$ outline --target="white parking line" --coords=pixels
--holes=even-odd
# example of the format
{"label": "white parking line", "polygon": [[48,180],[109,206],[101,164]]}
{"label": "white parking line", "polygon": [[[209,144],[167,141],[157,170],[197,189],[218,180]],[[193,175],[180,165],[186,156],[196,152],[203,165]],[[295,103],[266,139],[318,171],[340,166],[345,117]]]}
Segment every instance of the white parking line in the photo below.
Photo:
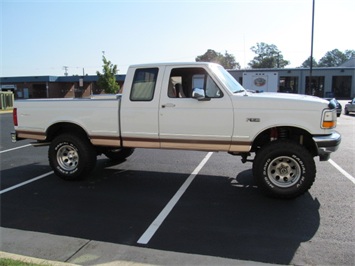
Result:
{"label": "white parking line", "polygon": [[327,160],[339,171],[347,178],[352,182],[355,184],[355,178],[348,173],[332,160],[331,159]]}
{"label": "white parking line", "polygon": [[22,146],[10,149],[6,150],[0,151],[0,154],[3,153],[15,150],[27,147],[32,146],[31,144],[27,144],[27,145]]}
{"label": "white parking line", "polygon": [[147,244],[153,236],[165,219],[174,207],[178,201],[184,193],[195,177],[203,167],[209,159],[212,156],[213,152],[209,152],[205,157],[195,169],[176,193],[173,197],[161,212],[145,232],[139,239],[136,243],[143,244]]}
{"label": "white parking line", "polygon": [[54,173],[53,171],[47,173],[34,178],[18,184],[8,188],[0,191],[0,195],[15,189],[21,187],[30,183],[36,181],[45,177]]}

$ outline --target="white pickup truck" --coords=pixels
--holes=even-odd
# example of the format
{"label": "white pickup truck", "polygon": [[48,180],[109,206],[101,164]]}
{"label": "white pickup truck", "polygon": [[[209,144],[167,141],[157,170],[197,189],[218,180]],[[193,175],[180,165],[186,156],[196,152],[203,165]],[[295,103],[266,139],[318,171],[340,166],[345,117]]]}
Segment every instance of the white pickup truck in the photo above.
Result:
{"label": "white pickup truck", "polygon": [[222,151],[241,156],[243,162],[249,161],[253,162],[253,175],[261,191],[273,197],[294,198],[306,192],[312,185],[315,179],[316,171],[314,157],[319,156],[320,161],[328,160],[331,152],[337,151],[342,137],[335,130],[337,117],[334,103],[311,96],[276,93],[253,93],[246,91],[220,64],[201,63],[177,63],[133,65],[128,69],[122,94],[97,96],[77,99],[42,99],[16,100],[13,114],[15,130],[12,134],[12,140],[29,139],[37,140],[37,145],[49,145],[48,155],[50,164],[57,176],[69,180],[86,178],[95,165],[97,155],[104,154],[112,160],[121,161],[133,153],[134,148],[178,149],[208,151]]}

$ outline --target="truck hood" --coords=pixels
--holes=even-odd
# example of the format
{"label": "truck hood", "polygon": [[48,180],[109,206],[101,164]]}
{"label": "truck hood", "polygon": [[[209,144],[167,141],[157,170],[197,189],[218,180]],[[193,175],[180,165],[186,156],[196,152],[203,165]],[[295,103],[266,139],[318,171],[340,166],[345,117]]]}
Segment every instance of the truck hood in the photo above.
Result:
{"label": "truck hood", "polygon": [[329,107],[329,101],[313,96],[296,94],[284,93],[248,93],[241,97],[237,97],[241,95],[234,98],[239,98],[236,108],[249,108],[264,109],[295,110],[299,109],[306,110],[321,110]]}

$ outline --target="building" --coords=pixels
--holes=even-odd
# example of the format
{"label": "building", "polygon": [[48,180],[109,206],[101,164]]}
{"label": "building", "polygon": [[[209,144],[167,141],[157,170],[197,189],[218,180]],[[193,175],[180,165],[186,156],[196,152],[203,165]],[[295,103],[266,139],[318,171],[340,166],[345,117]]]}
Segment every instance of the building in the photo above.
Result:
{"label": "building", "polygon": [[[0,87],[1,91],[11,91],[14,93],[15,99],[42,98],[76,98],[87,97],[93,94],[100,94],[104,92],[97,86],[98,75],[87,75],[85,76],[42,76],[10,77],[4,77],[0,78]],[[116,82],[122,87],[124,81],[125,75],[116,75]]]}
{"label": "building", "polygon": [[[279,86],[274,91],[283,92],[313,95],[321,97],[335,97],[339,99],[349,99],[355,97],[355,57],[338,67],[324,68],[313,68],[311,82],[310,81],[310,69],[300,68],[268,69],[228,70],[236,80],[243,84],[243,74],[252,72],[265,73],[276,72],[278,80],[276,83]],[[100,94],[104,92],[98,88],[97,84],[98,76],[95,75],[87,76],[41,76],[33,77],[29,76],[25,77],[6,77],[0,78],[0,91],[10,91],[14,92],[15,99],[40,98],[74,98],[87,97],[92,94]],[[116,75],[116,79],[121,88],[124,82],[125,75]]]}
{"label": "building", "polygon": [[236,70],[228,70],[231,74],[239,83],[243,84],[243,77],[245,73],[267,73],[276,72],[278,73],[279,85],[277,91],[282,92],[303,94],[319,96],[320,97],[335,97],[339,99],[349,99],[355,97],[355,58],[352,58],[340,66],[336,67],[313,68],[311,82],[309,82],[310,78],[310,68],[295,68],[273,69],[258,69]]}

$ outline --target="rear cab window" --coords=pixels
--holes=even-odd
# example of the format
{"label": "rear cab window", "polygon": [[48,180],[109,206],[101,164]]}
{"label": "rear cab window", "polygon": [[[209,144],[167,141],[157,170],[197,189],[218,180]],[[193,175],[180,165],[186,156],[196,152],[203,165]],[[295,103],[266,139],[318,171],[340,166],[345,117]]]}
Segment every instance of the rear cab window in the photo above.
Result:
{"label": "rear cab window", "polygon": [[142,69],[137,69],[135,72],[133,80],[132,85],[130,96],[130,100],[133,101],[152,101],[153,99],[156,86],[157,79],[158,73],[158,68],[146,68]]}

